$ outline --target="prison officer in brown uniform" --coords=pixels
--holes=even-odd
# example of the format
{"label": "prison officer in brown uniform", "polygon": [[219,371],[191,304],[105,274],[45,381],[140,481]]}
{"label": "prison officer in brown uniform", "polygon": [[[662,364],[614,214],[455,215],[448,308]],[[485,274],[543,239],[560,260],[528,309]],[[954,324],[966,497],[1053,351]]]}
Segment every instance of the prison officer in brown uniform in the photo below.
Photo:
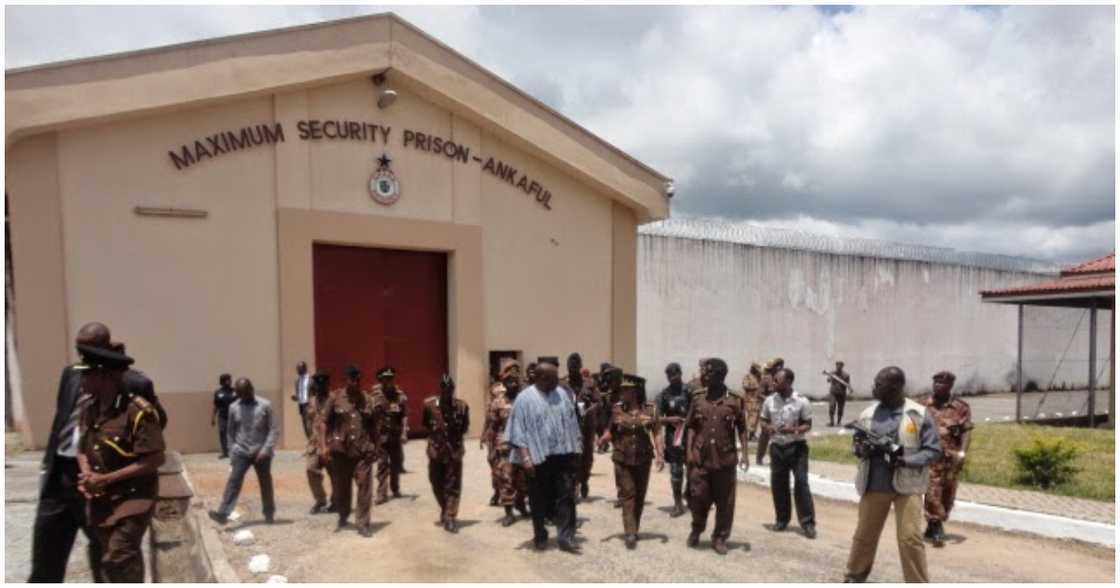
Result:
{"label": "prison officer in brown uniform", "polygon": [[427,455],[429,459],[429,479],[436,499],[441,509],[441,523],[444,529],[452,533],[458,532],[457,516],[462,484],[462,461],[464,453],[463,438],[469,428],[469,408],[467,404],[454,396],[455,383],[449,375],[443,374],[440,384],[440,394],[426,399],[423,407],[422,422],[428,433]]}
{"label": "prison officer in brown uniform", "polygon": [[352,484],[357,484],[357,527],[360,534],[367,537],[372,534],[370,527],[370,514],[372,498],[372,467],[378,457],[379,449],[377,443],[380,433],[382,415],[377,412],[370,397],[361,387],[361,371],[355,366],[350,366],[347,370],[348,381],[346,387],[332,392],[324,408],[324,413],[320,420],[320,452],[330,468],[336,508],[339,516],[338,529],[347,527],[352,505]]}
{"label": "prison officer in brown uniform", "polygon": [[506,511],[501,525],[508,527],[515,522],[514,509],[524,516],[528,514],[525,502],[528,497],[528,481],[520,467],[514,465],[511,460],[511,447],[505,433],[508,421],[513,409],[513,404],[520,391],[515,370],[505,370],[505,379],[503,383],[502,394],[494,399],[488,409],[487,426],[483,433],[484,440],[494,449],[496,478],[499,494],[499,503]]}
{"label": "prison officer in brown uniform", "polygon": [[310,426],[310,434],[305,454],[306,458],[306,472],[310,490],[315,501],[310,511],[311,514],[336,511],[333,485],[330,496],[329,505],[324,485],[325,474],[329,475],[319,450],[321,429],[320,421],[323,417],[327,401],[330,396],[329,375],[322,372],[318,372],[311,377],[310,391],[311,395],[307,404],[305,415]]}
{"label": "prison officer in brown uniform", "polygon": [[79,438],[77,459],[80,471],[78,489],[87,499],[87,517],[102,551],[100,566],[104,580],[115,583],[141,583],[144,579],[144,565],[141,550],[141,541],[150,523],[158,491],[158,469],[164,461],[164,443],[159,415],[153,404],[127,389],[123,374],[133,360],[122,353],[98,347],[79,345],[79,349],[91,369],[82,374],[83,393],[79,401]]}
{"label": "prison officer in brown uniform", "polygon": [[[688,538],[688,545],[693,548],[698,544],[700,535],[706,527],[709,510],[714,503],[716,510],[715,525],[712,536],[712,548],[722,556],[728,552],[726,542],[730,535],[734,516],[737,463],[745,469],[749,466],[747,431],[742,398],[727,388],[724,382],[728,371],[726,363],[722,359],[713,358],[708,361],[705,382],[706,386],[692,395],[687,421],[688,472],[690,491],[689,505],[692,512],[692,530]],[[736,451],[736,432],[741,444],[741,456]]]}
{"label": "prison officer in brown uniform", "polygon": [[748,372],[744,377],[742,382],[749,439],[755,440],[759,425],[759,421],[763,403],[766,397],[763,393],[761,382],[762,374],[761,366],[757,362],[753,362]]}
{"label": "prison officer in brown uniform", "polygon": [[[776,373],[784,367],[784,360],[779,357],[771,360],[763,366],[762,377],[760,381],[761,390],[760,394],[764,401],[768,397],[775,392],[775,379]],[[761,465],[764,457],[767,453],[769,442],[769,433],[764,429],[759,433],[756,451],[756,464]]]}
{"label": "prison officer in brown uniform", "polygon": [[924,537],[931,540],[935,547],[943,547],[945,538],[943,525],[948,518],[953,507],[960,476],[971,441],[973,425],[970,406],[963,400],[951,394],[956,375],[948,371],[941,371],[933,376],[933,393],[922,402],[938,429],[943,454],[941,458],[931,463],[929,469],[929,485],[925,496],[924,507],[927,526]]}
{"label": "prison officer in brown uniform", "polygon": [[664,444],[657,412],[655,405],[646,402],[645,380],[637,376],[626,374],[622,386],[622,400],[613,406],[609,428],[604,437],[614,445],[612,459],[614,463],[615,479],[622,508],[625,546],[629,549],[635,548],[650,475],[651,463],[656,456],[658,472],[664,469],[663,451]]}
{"label": "prison officer in brown uniform", "polygon": [[403,446],[407,441],[408,428],[407,405],[407,395],[395,384],[396,372],[392,367],[384,367],[376,373],[379,384],[372,390],[372,402],[376,410],[385,415],[379,443],[380,449],[380,458],[377,464],[377,492],[375,504],[382,504],[387,501],[390,488],[395,499],[400,497],[399,479],[403,462]]}
{"label": "prison officer in brown uniform", "polygon": [[561,379],[560,385],[570,391],[575,397],[579,413],[583,444],[579,468],[576,478],[579,488],[575,495],[577,502],[588,497],[589,491],[589,482],[594,460],[595,435],[601,409],[600,396],[591,379],[582,367],[582,359],[579,353],[571,353],[567,359],[568,375]]}
{"label": "prison officer in brown uniform", "polygon": [[491,469],[491,481],[493,492],[490,502],[490,506],[498,506],[500,498],[501,476],[500,463],[498,459],[496,439],[487,434],[491,429],[490,414],[490,407],[497,399],[506,395],[508,388],[520,390],[520,365],[515,359],[506,357],[501,360],[497,381],[491,386],[490,393],[485,408],[485,414],[483,428],[479,443],[480,449],[485,447],[487,451],[487,459]]}

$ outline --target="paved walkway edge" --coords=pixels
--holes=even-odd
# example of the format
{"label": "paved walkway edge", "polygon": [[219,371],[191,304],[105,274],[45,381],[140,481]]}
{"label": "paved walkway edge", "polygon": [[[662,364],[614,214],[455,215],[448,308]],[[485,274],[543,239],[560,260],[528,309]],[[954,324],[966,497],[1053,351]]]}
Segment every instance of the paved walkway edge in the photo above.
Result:
{"label": "paved walkway edge", "polygon": [[227,559],[221,540],[209,519],[202,510],[195,508],[192,513],[202,538],[203,551],[210,565],[216,583],[241,583],[240,579]]}
{"label": "paved walkway edge", "polygon": [[[1006,508],[958,500],[953,509],[953,520],[1013,531],[1022,532],[1058,539],[1074,539],[1114,548],[1116,532],[1115,525],[1069,518],[1049,514]],[[852,482],[841,482],[809,474],[812,493],[816,496],[858,503],[859,497]],[[738,471],[738,480],[769,487],[769,467],[752,465],[748,472]]]}

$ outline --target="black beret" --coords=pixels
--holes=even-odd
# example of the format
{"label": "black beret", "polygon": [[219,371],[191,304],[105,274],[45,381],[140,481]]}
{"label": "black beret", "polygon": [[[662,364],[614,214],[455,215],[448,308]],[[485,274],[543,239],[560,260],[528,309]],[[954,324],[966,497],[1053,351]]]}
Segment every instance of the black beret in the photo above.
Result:
{"label": "black beret", "polygon": [[644,388],[645,384],[645,379],[639,376],[631,374],[624,374],[623,377],[622,388]]}
{"label": "black beret", "polygon": [[720,372],[725,373],[729,370],[728,369],[726,362],[720,358],[709,358],[706,363],[709,369]]}
{"label": "black beret", "polygon": [[346,373],[348,378],[353,379],[360,378],[362,374],[360,368],[356,365],[352,364],[346,368]]}
{"label": "black beret", "polygon": [[135,361],[130,357],[121,352],[106,348],[91,345],[79,344],[77,348],[81,356],[84,363],[92,367],[100,367],[118,369],[125,369]]}
{"label": "black beret", "polygon": [[440,385],[441,389],[455,388],[455,383],[451,376],[447,374],[443,374],[441,378]]}
{"label": "black beret", "polygon": [[318,386],[325,386],[329,385],[330,375],[324,372],[318,371],[311,378],[313,383]]}
{"label": "black beret", "polygon": [[383,367],[378,371],[376,375],[377,379],[391,378],[396,376],[396,371],[391,367]]}

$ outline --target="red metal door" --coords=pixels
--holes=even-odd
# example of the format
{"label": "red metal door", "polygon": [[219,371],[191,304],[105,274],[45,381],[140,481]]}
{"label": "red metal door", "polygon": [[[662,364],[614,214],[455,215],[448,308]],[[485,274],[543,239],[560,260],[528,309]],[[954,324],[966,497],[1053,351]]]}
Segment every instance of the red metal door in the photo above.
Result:
{"label": "red metal door", "polygon": [[313,246],[314,307],[316,367],[330,373],[333,386],[342,386],[345,368],[352,363],[362,368],[364,385],[372,388],[376,371],[387,364],[398,371],[398,385],[409,394],[409,428],[419,433],[423,398],[438,393],[438,383],[448,364],[446,254],[317,244]]}

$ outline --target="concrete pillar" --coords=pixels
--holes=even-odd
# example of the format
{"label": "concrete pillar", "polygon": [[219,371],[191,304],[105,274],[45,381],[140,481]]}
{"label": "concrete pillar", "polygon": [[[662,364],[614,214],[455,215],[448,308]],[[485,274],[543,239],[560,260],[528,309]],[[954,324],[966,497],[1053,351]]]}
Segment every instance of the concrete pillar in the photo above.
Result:
{"label": "concrete pillar", "polygon": [[1088,406],[1089,422],[1091,427],[1095,425],[1095,417],[1096,383],[1097,331],[1098,302],[1096,298],[1092,298],[1090,304],[1089,345],[1089,353]]}
{"label": "concrete pillar", "polygon": [[1020,303],[1018,306],[1017,331],[1017,336],[1016,391],[1016,422],[1021,424],[1022,420],[1023,368],[1023,332],[1024,306]]}
{"label": "concrete pillar", "polygon": [[204,550],[196,518],[191,515],[191,503],[194,493],[181,461],[180,453],[173,451],[166,451],[164,464],[159,471],[159,493],[149,533],[150,546],[149,553],[151,578],[153,582],[193,583],[214,581],[209,562]]}

